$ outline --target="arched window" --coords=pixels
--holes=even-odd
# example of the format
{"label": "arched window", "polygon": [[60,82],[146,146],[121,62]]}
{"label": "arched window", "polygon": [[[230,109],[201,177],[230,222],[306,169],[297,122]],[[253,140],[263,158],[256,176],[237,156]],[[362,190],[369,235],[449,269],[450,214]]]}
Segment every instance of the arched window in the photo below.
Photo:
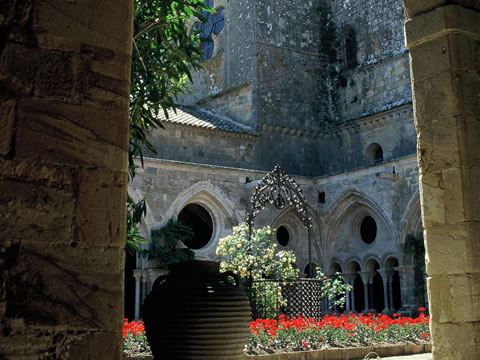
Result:
{"label": "arched window", "polygon": [[[224,8],[218,8],[215,13],[211,13],[206,11],[202,11],[202,15],[208,20],[204,23],[198,22],[192,27],[199,32],[201,40],[200,45],[199,45],[202,50],[204,54],[202,57],[203,60],[207,60],[213,56],[215,46],[214,39],[213,35],[219,35],[222,30],[223,30],[225,21],[223,16]],[[213,7],[214,0],[206,0],[206,5]]]}
{"label": "arched window", "polygon": [[383,151],[381,147],[382,146],[378,146],[375,152],[375,163],[378,163],[383,162]]}
{"label": "arched window", "polygon": [[286,246],[287,246],[290,240],[290,235],[288,230],[285,226],[281,226],[277,229],[276,236],[277,240],[280,245],[285,247]]}
{"label": "arched window", "polygon": [[372,143],[366,148],[365,152],[365,156],[369,164],[372,165],[380,163],[384,161],[384,156],[382,147],[377,143]]}

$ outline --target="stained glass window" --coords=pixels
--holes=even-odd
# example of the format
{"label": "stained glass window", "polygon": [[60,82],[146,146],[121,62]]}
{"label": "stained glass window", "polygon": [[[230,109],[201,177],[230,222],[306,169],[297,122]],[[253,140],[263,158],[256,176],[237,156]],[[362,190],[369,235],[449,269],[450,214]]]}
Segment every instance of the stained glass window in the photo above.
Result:
{"label": "stained glass window", "polygon": [[[196,23],[195,28],[200,34],[200,38],[205,39],[200,42],[200,46],[205,55],[201,56],[204,61],[212,57],[214,49],[214,44],[213,35],[218,35],[222,31],[224,27],[224,23],[223,8],[216,9],[216,13],[206,12],[208,11],[202,11],[202,15],[207,19],[207,23]],[[213,7],[215,1],[211,0],[206,0],[205,2],[207,6]]]}

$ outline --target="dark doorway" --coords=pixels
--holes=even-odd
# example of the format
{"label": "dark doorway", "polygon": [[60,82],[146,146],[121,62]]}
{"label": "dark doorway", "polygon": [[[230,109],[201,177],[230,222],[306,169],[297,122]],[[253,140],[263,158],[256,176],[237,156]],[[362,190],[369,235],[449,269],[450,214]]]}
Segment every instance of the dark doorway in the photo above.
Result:
{"label": "dark doorway", "polygon": [[185,225],[191,227],[196,236],[192,240],[185,243],[185,245],[191,249],[201,249],[209,243],[213,233],[213,222],[211,216],[205,208],[197,204],[189,204],[178,214],[178,220]]}
{"label": "dark doorway", "polygon": [[358,273],[360,270],[360,266],[357,264],[355,271],[357,274],[354,281],[353,288],[354,294],[355,308],[354,310],[359,313],[360,313],[365,309],[364,292],[364,286],[363,281],[361,277]]}
{"label": "dark doorway", "polygon": [[377,313],[381,313],[385,307],[384,294],[384,289],[382,277],[378,271],[379,267],[378,263],[376,263],[374,268],[375,274],[373,280],[373,308],[375,309]]}

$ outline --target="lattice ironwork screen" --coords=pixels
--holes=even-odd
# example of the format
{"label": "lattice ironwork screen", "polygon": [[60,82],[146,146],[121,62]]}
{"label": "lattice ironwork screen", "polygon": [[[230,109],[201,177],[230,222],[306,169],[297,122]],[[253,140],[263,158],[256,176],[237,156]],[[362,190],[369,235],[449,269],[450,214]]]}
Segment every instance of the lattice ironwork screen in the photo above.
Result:
{"label": "lattice ironwork screen", "polygon": [[295,317],[299,315],[309,318],[321,319],[322,313],[322,297],[321,292],[322,284],[322,280],[310,279],[299,279],[291,281],[285,282],[277,280],[263,280],[255,281],[252,285],[251,297],[252,315],[254,319],[260,318],[264,319],[268,318],[273,319],[278,319],[278,316],[282,314]]}

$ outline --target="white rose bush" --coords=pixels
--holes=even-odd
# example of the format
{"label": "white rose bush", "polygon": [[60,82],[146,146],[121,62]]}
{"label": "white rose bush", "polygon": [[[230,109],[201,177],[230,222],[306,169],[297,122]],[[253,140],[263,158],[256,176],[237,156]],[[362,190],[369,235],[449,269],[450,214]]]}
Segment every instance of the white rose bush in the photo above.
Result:
{"label": "white rose bush", "polygon": [[[274,283],[265,283],[261,284],[254,282],[260,280],[279,280],[286,283],[298,278],[298,270],[295,265],[296,257],[292,251],[276,251],[275,236],[275,230],[268,226],[258,229],[253,229],[250,241],[248,239],[248,226],[244,223],[233,228],[232,234],[219,240],[219,244],[216,253],[222,257],[220,268],[221,273],[230,271],[239,276],[240,280],[246,289],[251,302],[256,300],[258,305],[265,307],[267,316],[276,316],[278,307],[286,305],[281,293],[281,288]],[[256,296],[259,291],[265,292],[260,296]]]}

